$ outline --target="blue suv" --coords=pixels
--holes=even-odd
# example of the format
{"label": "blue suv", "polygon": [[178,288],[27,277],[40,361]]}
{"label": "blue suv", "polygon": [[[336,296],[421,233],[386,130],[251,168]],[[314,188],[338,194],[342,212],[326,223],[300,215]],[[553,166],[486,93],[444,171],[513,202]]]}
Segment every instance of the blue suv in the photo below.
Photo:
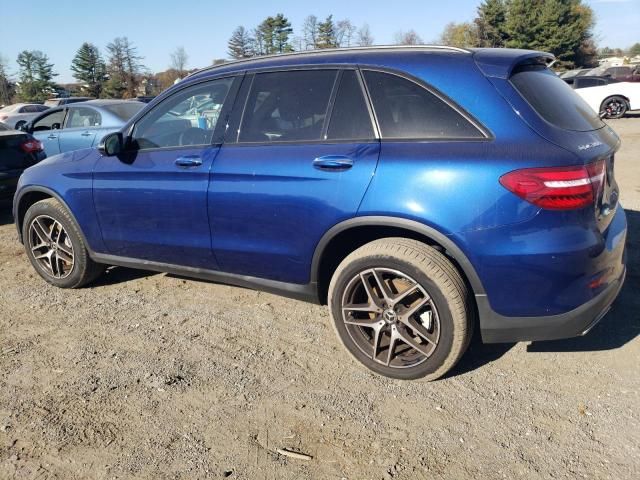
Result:
{"label": "blue suv", "polygon": [[18,232],[34,269],[48,282],[62,288],[80,287],[94,280],[108,264],[172,273],[263,290],[328,305],[338,337],[355,359],[379,374],[401,379],[438,378],[451,369],[463,354],[477,325],[485,343],[554,339],[585,334],[607,311],[624,283],[626,222],[613,172],[619,137],[547,66],[554,58],[543,52],[499,49],[466,50],[443,47],[389,47],[308,52],[238,61],[201,70],[160,95],[121,130],[106,137],[99,147],[56,155],[24,171],[13,202]]}

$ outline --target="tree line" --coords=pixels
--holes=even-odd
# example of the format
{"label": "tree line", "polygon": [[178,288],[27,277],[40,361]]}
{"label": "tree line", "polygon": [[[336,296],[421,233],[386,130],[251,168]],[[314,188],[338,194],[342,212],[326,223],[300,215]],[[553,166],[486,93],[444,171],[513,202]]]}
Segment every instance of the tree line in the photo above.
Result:
{"label": "tree line", "polygon": [[375,42],[367,23],[358,28],[348,19],[334,20],[333,15],[328,15],[323,21],[314,15],[307,16],[303,23],[300,35],[295,35],[290,21],[281,12],[273,16],[267,17],[253,29],[249,29],[244,26],[238,26],[233,32],[228,42],[228,55],[234,59],[248,58],[257,56],[315,49],[320,49],[355,46],[370,46]]}
{"label": "tree line", "polygon": [[[80,83],[79,90],[72,93],[98,98],[133,98],[141,94],[156,94],[173,84],[176,79],[185,76],[187,72],[188,55],[183,47],[178,47],[171,55],[171,64],[168,70],[152,75],[142,63],[143,57],[138,54],[137,47],[126,37],[117,37],[106,46],[106,58],[95,44],[84,42],[77,51],[71,63],[72,76]],[[7,104],[12,101],[27,102],[41,102],[55,95],[59,88],[54,79],[58,74],[54,72],[54,66],[43,52],[36,50],[26,50],[19,53],[16,60],[18,67],[15,84],[9,80],[5,60],[0,57],[0,104]]]}

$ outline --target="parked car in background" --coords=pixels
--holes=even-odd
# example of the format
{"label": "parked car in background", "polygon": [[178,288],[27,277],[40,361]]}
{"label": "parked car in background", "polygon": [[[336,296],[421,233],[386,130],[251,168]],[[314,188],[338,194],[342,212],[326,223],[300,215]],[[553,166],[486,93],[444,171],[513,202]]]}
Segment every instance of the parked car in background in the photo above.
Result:
{"label": "parked car in background", "polygon": [[92,97],[67,97],[63,98],[54,98],[46,100],[43,104],[49,107],[54,107],[76,103],[89,101],[95,99]]}
{"label": "parked car in background", "polygon": [[586,75],[591,76],[611,77],[622,82],[640,82],[640,65],[605,66],[603,65],[587,71]]}
{"label": "parked car in background", "polygon": [[574,77],[562,79],[567,83],[574,89],[586,88],[590,87],[606,85],[613,83],[619,83],[619,81],[611,77],[578,76]]}
{"label": "parked car in background", "polygon": [[12,129],[19,129],[23,125],[29,122],[43,112],[50,108],[42,104],[24,103],[18,103],[16,104],[10,105],[0,109],[0,122],[3,123]]}
{"label": "parked car in background", "polygon": [[640,82],[620,82],[614,81],[607,84],[576,89],[576,93],[582,97],[590,107],[604,118],[614,119],[623,117],[628,111],[640,109]]}
{"label": "parked car in background", "polygon": [[569,79],[585,75],[592,69],[572,69],[574,70],[569,70],[560,74],[560,78],[565,79]]}
{"label": "parked car in background", "polygon": [[624,283],[627,223],[614,174],[614,157],[621,140],[573,90],[546,66],[554,59],[549,53],[522,50],[402,46],[323,50],[230,62],[194,73],[166,91],[118,131],[106,136],[97,148],[57,155],[23,173],[12,210],[27,257],[40,277],[60,288],[76,288],[94,281],[108,265],[128,266],[250,287],[328,305],[337,336],[354,358],[376,373],[400,379],[440,378],[458,362],[478,327],[484,342],[548,340],[586,334],[606,313]]}
{"label": "parked car in background", "polygon": [[15,192],[19,177],[25,169],[37,163],[46,157],[42,143],[27,133],[14,130],[5,125],[0,122],[0,200],[6,200],[12,198]]}
{"label": "parked car in background", "polygon": [[67,105],[51,109],[23,127],[25,131],[32,134],[43,143],[45,150],[49,156],[68,151],[91,147],[98,144],[105,135],[119,129],[133,116],[146,105],[141,102],[135,102],[120,100],[91,100],[85,102]]}
{"label": "parked car in background", "polygon": [[133,101],[139,101],[145,103],[149,103],[156,97],[154,96],[138,96],[136,97],[128,100]]}

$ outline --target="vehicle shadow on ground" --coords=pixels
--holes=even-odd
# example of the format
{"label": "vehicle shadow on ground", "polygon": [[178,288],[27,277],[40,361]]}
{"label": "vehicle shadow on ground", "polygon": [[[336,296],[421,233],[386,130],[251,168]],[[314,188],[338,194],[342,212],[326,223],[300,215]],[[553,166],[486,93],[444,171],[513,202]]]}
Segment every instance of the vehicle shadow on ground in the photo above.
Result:
{"label": "vehicle shadow on ground", "polygon": [[157,275],[159,275],[158,272],[114,266],[109,268],[93,282],[88,286],[93,287],[101,287],[123,283]]}
{"label": "vehicle shadow on ground", "polygon": [[[533,342],[527,346],[527,352],[533,353],[540,352],[580,352],[609,350],[619,348],[640,335],[640,296],[636,293],[640,291],[640,211],[626,210],[628,223],[627,244],[627,275],[624,287],[609,313],[585,336],[553,341],[545,341]],[[446,377],[451,377],[466,373],[498,359],[508,352],[516,344],[512,343],[498,344],[483,344],[477,328],[468,350],[458,364]]]}
{"label": "vehicle shadow on ground", "polygon": [[562,340],[531,343],[527,348],[527,352],[570,352],[608,350],[618,348],[631,341],[640,334],[640,281],[640,212],[632,210],[626,210],[628,224],[627,241],[627,274],[625,283],[619,296],[614,303],[610,312],[585,336]]}

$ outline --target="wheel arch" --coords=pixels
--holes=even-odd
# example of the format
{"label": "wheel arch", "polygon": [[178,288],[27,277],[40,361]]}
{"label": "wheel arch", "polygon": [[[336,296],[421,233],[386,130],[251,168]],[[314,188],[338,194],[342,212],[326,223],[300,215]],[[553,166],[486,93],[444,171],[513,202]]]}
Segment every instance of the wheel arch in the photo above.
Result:
{"label": "wheel arch", "polygon": [[474,267],[460,248],[449,238],[438,230],[416,221],[396,217],[378,216],[364,216],[350,219],[337,224],[325,233],[317,245],[313,257],[311,269],[311,282],[317,285],[319,302],[324,304],[327,300],[328,286],[332,275],[339,263],[352,251],[369,242],[382,238],[401,236],[421,241],[440,250],[449,258],[468,284],[471,292],[476,295],[484,295],[485,291]]}
{"label": "wheel arch", "polygon": [[[15,199],[14,204],[13,213],[18,234],[19,240],[22,244],[24,240],[22,236],[22,228],[25,215],[28,209],[34,204],[39,201],[51,198],[55,199],[63,205],[78,226],[79,224],[77,219],[68,205],[58,193],[46,187],[40,186],[32,186],[23,188]],[[87,246],[89,246],[81,229],[79,229],[83,240]]]}
{"label": "wheel arch", "polygon": [[600,105],[600,111],[602,111],[602,108],[606,102],[612,98],[619,97],[625,100],[628,110],[630,107],[630,99],[626,95],[620,94],[610,94],[612,95],[607,95],[602,101]]}

